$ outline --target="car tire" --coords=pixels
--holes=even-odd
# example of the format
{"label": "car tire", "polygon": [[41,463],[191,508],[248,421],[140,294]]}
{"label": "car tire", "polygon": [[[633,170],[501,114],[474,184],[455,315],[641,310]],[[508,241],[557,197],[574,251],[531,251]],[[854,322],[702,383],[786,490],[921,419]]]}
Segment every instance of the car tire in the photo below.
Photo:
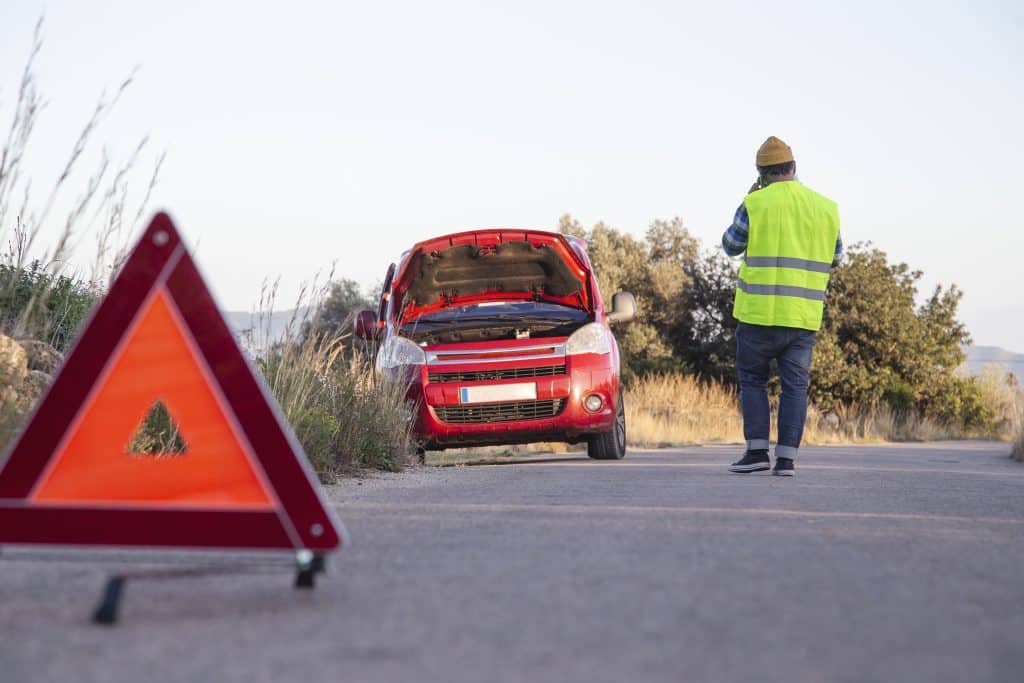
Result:
{"label": "car tire", "polygon": [[591,435],[587,440],[588,447],[587,451],[590,458],[602,460],[612,460],[624,458],[626,451],[626,426],[623,396],[620,391],[617,403],[616,418],[612,429],[608,432]]}

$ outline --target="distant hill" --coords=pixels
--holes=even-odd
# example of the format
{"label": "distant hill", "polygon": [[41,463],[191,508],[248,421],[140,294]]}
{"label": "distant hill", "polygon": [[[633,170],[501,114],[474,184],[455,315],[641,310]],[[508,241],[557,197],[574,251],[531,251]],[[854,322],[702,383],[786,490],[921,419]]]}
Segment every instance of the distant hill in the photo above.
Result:
{"label": "distant hill", "polygon": [[[293,334],[300,330],[302,322],[313,312],[309,306],[298,309],[290,309],[274,312],[267,318],[263,318],[251,312],[237,311],[222,311],[226,321],[235,335],[243,339],[246,346],[251,347],[262,344],[268,341],[272,342],[282,339],[288,329],[290,323],[293,327]],[[251,332],[253,340],[248,340]],[[252,329],[258,325],[258,330]]]}
{"label": "distant hill", "polygon": [[1011,352],[998,347],[988,346],[970,346],[965,349],[967,358],[965,363],[969,371],[973,374],[980,374],[986,367],[993,366],[1004,368],[1008,371],[1013,372],[1020,381],[1024,384],[1024,354]]}

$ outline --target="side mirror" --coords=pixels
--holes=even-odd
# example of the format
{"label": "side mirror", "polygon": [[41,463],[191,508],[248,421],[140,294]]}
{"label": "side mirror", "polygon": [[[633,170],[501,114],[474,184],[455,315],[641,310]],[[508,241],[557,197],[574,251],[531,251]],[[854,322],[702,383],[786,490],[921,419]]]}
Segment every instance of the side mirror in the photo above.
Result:
{"label": "side mirror", "polygon": [[612,297],[612,302],[611,311],[607,313],[607,319],[610,324],[616,324],[629,322],[633,320],[637,313],[637,306],[635,298],[630,292],[617,292]]}
{"label": "side mirror", "polygon": [[379,336],[379,329],[375,312],[370,310],[362,310],[356,315],[354,332],[356,337],[367,341],[376,340]]}

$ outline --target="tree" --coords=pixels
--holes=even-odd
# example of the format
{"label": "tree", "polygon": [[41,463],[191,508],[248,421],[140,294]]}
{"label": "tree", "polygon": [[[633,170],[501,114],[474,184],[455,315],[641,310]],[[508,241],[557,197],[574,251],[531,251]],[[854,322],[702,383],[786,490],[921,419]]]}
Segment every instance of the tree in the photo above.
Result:
{"label": "tree", "polygon": [[306,331],[314,330],[319,334],[329,337],[335,337],[352,333],[354,318],[359,311],[373,307],[373,303],[370,298],[362,292],[358,283],[351,279],[344,278],[330,282],[328,293],[312,318],[311,324]]}
{"label": "tree", "polygon": [[699,257],[695,256],[683,265],[690,282],[680,297],[681,317],[671,331],[671,344],[688,369],[701,377],[727,383],[735,383],[735,331],[737,323],[732,314],[738,268],[721,252],[711,251]]}
{"label": "tree", "polygon": [[616,291],[629,291],[636,297],[639,311],[638,320],[614,329],[621,351],[623,377],[628,381],[637,376],[653,372],[681,370],[681,362],[670,345],[671,331],[681,316],[680,299],[688,281],[685,265],[693,259],[699,248],[698,242],[684,226],[681,219],[675,218],[668,221],[654,220],[642,240],[599,222],[589,232],[568,214],[559,220],[559,231],[585,239],[600,291],[607,304]]}
{"label": "tree", "polygon": [[869,244],[857,244],[849,249],[845,263],[834,271],[828,291],[823,327],[819,335],[812,368],[811,400],[826,410],[844,404],[887,405],[900,413],[915,412],[946,421],[954,421],[968,427],[985,425],[994,418],[985,407],[976,380],[955,374],[965,358],[962,348],[972,340],[956,313],[963,293],[955,286],[938,286],[922,305],[917,306],[917,284],[923,274],[903,263],[890,264],[885,253]]}

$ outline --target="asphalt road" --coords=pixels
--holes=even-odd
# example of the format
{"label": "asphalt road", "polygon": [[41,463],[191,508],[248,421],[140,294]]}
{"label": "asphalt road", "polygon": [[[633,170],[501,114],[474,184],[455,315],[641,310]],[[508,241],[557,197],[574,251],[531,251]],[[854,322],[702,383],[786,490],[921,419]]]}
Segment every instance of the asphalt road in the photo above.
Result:
{"label": "asphalt road", "polygon": [[0,556],[0,682],[31,681],[486,681],[715,681],[1024,681],[1024,465],[1009,461],[1005,444],[951,443],[945,444],[805,449],[795,478],[730,474],[724,468],[737,452],[725,446],[630,453],[622,462],[600,463],[574,456],[524,464],[420,470],[332,487],[330,493],[352,539],[313,593],[293,591],[287,574],[232,576],[129,584],[119,627],[94,627],[87,619],[106,574],[96,563],[50,561],[9,551]]}

